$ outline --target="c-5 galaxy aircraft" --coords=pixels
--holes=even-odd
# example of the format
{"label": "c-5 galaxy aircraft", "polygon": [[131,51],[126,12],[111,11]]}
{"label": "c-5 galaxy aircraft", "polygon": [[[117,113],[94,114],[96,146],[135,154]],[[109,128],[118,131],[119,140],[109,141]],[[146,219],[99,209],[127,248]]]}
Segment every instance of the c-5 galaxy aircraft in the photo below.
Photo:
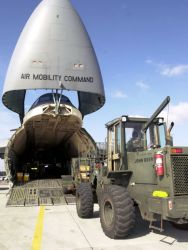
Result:
{"label": "c-5 galaxy aircraft", "polygon": [[[9,141],[5,151],[5,166],[8,178],[11,182],[15,183],[17,178],[17,173],[25,173],[29,174],[31,179],[47,177],[60,177],[61,175],[70,174],[70,170],[71,166],[70,162],[73,157],[77,157],[84,153],[94,150],[95,146],[95,142],[84,128],[82,128],[82,119],[88,114],[94,112],[103,106],[105,102],[105,97],[102,78],[97,59],[91,42],[87,32],[79,16],[74,9],[69,0],[43,0],[30,17],[21,34],[11,59],[5,80],[2,101],[6,107],[14,112],[18,113],[22,125],[15,132]],[[36,100],[26,115],[24,105],[26,90],[48,90],[48,93],[41,96]],[[79,107],[77,109],[68,98],[64,95],[64,90],[77,91]]]}

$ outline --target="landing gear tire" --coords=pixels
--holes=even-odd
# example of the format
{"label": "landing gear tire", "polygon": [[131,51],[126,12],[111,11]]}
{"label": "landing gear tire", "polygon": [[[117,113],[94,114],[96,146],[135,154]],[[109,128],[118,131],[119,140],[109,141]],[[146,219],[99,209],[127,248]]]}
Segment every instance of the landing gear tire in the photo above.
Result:
{"label": "landing gear tire", "polygon": [[93,217],[93,211],[94,207],[93,196],[92,188],[90,183],[82,183],[77,187],[76,192],[76,205],[77,213],[80,218],[89,218]]}
{"label": "landing gear tire", "polygon": [[104,188],[104,192],[102,194],[100,198],[100,220],[102,228],[104,232],[109,238],[114,239],[123,239],[127,237],[131,232],[134,226],[135,222],[135,211],[133,202],[129,196],[129,195],[125,188],[121,186],[113,185],[109,185]]}
{"label": "landing gear tire", "polygon": [[173,222],[172,221],[172,225],[176,228],[182,230],[188,230],[188,223],[180,224]]}

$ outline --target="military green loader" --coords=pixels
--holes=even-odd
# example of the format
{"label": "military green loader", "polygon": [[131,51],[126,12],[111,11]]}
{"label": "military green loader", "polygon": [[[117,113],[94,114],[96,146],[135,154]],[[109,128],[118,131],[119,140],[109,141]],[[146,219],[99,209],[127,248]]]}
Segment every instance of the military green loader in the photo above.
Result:
{"label": "military green loader", "polygon": [[76,193],[76,203],[78,215],[82,218],[88,218],[93,216],[94,198],[96,195],[100,209],[100,220],[103,231],[109,237],[115,239],[126,238],[131,232],[135,225],[135,205],[139,208],[142,218],[150,222],[149,227],[163,232],[163,220],[169,221],[177,227],[184,229],[188,229],[188,147],[173,146],[173,140],[170,134],[174,124],[172,122],[168,129],[163,118],[158,116],[171,100],[168,96],[150,118],[140,118],[125,116],[120,117],[106,124],[107,130],[107,167],[103,166],[99,171],[94,171],[89,182],[78,185]]}

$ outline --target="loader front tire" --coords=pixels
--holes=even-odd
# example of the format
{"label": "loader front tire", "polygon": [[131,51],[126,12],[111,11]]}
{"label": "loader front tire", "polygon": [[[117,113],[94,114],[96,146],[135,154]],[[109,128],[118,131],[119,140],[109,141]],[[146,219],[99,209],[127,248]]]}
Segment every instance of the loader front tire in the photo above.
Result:
{"label": "loader front tire", "polygon": [[80,184],[79,184],[76,190],[76,205],[77,213],[80,218],[89,218],[93,217],[93,211],[94,207],[93,196],[92,188],[90,183],[82,183]]}
{"label": "loader front tire", "polygon": [[135,211],[133,202],[129,196],[129,195],[125,188],[121,186],[115,185],[107,185],[102,193],[100,199],[100,220],[102,228],[104,232],[109,238],[114,239],[123,239],[127,237],[131,232],[134,226],[135,222]]}

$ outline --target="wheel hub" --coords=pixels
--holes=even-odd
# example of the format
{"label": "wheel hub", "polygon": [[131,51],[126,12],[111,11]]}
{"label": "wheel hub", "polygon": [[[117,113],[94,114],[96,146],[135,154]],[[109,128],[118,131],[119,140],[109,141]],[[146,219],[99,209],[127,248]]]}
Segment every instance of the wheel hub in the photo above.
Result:
{"label": "wheel hub", "polygon": [[109,226],[112,224],[114,217],[114,209],[112,203],[108,200],[106,200],[104,204],[104,217],[106,225]]}

